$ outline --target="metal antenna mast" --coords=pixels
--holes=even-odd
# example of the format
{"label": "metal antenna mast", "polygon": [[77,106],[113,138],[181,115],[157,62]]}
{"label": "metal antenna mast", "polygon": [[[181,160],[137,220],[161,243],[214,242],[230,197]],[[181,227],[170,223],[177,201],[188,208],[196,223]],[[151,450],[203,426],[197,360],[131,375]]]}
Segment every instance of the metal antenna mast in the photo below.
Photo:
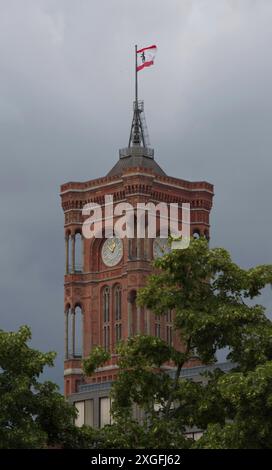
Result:
{"label": "metal antenna mast", "polygon": [[138,106],[138,80],[137,63],[137,45],[135,45],[135,99],[136,109]]}
{"label": "metal antenna mast", "polygon": [[143,111],[143,102],[139,107],[138,94],[138,83],[137,60],[137,45],[135,45],[135,95],[134,110],[132,123],[129,141],[128,147],[133,147],[137,146],[138,147],[142,145],[144,147],[146,146],[145,139],[144,131],[141,118],[141,114]]}

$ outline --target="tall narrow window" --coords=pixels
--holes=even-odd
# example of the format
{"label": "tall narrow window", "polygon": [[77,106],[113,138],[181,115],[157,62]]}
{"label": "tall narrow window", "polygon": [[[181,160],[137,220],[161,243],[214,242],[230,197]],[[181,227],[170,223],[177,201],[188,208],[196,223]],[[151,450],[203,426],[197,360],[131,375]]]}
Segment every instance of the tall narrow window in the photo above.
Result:
{"label": "tall narrow window", "polygon": [[168,344],[168,345],[172,346],[173,342],[173,326],[172,317],[173,315],[171,310],[170,309],[167,313],[165,318],[166,322],[166,341]]}
{"label": "tall narrow window", "polygon": [[159,338],[161,338],[161,317],[156,315],[155,318],[155,336]]}
{"label": "tall narrow window", "polygon": [[110,346],[110,294],[110,289],[107,285],[103,290],[102,296],[103,310],[103,343],[105,350],[109,350]]}
{"label": "tall narrow window", "polygon": [[119,341],[121,340],[122,336],[122,322],[121,324],[122,316],[122,293],[121,286],[117,285],[114,290],[114,308],[115,328],[115,345]]}

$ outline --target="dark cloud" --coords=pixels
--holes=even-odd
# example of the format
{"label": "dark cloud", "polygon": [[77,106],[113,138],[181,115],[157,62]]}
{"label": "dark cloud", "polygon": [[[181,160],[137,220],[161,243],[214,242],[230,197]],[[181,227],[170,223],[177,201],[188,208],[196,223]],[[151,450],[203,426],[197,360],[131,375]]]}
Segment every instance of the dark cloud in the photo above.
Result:
{"label": "dark cloud", "polygon": [[[112,167],[118,157],[118,148],[127,145],[134,88],[133,52],[136,41],[141,47],[155,42],[159,49],[155,67],[139,74],[140,98],[144,98],[150,134],[159,164],[170,174],[193,180],[205,179],[215,184],[215,197],[212,218],[212,244],[228,247],[237,262],[244,266],[271,262],[271,160],[272,68],[270,46],[272,38],[272,3],[268,0],[220,1],[216,0],[156,1],[99,0],[76,2],[69,0],[0,0],[0,143],[1,161],[0,186],[1,242],[0,246],[1,272],[1,327],[7,329],[14,329],[24,322],[32,326],[34,345],[44,350],[53,349],[59,352],[57,368],[49,374],[55,381],[62,382],[63,323],[63,268],[64,264],[63,219],[58,192],[60,184],[68,180],[86,180],[103,175]],[[271,308],[271,291],[266,290],[263,300]]]}

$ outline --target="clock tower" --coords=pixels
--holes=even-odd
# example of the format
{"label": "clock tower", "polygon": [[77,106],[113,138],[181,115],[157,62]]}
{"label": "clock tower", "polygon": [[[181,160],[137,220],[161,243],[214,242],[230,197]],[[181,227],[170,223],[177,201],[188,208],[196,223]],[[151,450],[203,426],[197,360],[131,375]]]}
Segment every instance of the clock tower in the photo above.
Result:
{"label": "clock tower", "polygon": [[[111,197],[114,208],[119,202],[128,203],[134,208],[139,203],[177,203],[180,208],[183,203],[190,203],[191,235],[196,237],[203,235],[209,238],[209,219],[213,195],[213,186],[205,181],[191,182],[167,175],[154,158],[154,150],[150,148],[144,116],[144,103],[137,100],[134,104],[133,116],[128,146],[119,151],[119,159],[106,176],[83,182],[69,182],[61,185],[61,199],[64,216],[64,230],[66,259],[64,281],[64,303],[65,349],[64,371],[65,395],[74,403],[78,410],[77,425],[88,424],[96,426],[102,426],[109,421],[109,411],[110,405],[109,392],[110,386],[118,371],[115,349],[117,342],[137,333],[156,335],[177,347],[183,347],[173,329],[173,312],[169,312],[162,318],[156,317],[150,310],[136,306],[136,298],[138,290],[145,285],[147,278],[152,271],[152,260],[163,253],[166,248],[165,241],[156,234],[154,238],[143,237],[117,238],[87,238],[83,237],[83,223],[86,218],[82,211],[86,204],[94,203],[101,207],[103,222],[107,217],[105,196]],[[84,377],[82,370],[82,360],[98,344],[110,352],[111,358],[104,367],[98,368],[92,378]],[[188,368],[198,365],[197,363],[188,364]]]}

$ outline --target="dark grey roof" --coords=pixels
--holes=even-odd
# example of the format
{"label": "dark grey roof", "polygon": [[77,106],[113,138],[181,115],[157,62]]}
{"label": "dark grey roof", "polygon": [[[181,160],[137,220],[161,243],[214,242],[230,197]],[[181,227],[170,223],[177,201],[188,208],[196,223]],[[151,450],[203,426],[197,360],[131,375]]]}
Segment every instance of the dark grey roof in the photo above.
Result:
{"label": "dark grey roof", "polygon": [[166,176],[166,174],[153,158],[154,153],[153,149],[149,149],[141,147],[128,147],[120,150],[119,155],[120,153],[119,160],[110,171],[106,176],[115,176],[121,174],[125,169],[129,168],[138,167],[151,169],[155,174],[162,176]]}
{"label": "dark grey roof", "polygon": [[[229,372],[237,366],[237,364],[229,362],[223,363],[217,363],[210,365],[195,366],[182,369],[181,373],[181,377],[190,379],[197,378],[201,379],[202,378],[201,374],[205,372],[212,372],[216,369],[221,369],[225,373]],[[107,382],[91,384],[85,384],[79,385],[79,393],[86,392],[91,392],[97,390],[106,389],[110,389],[111,385],[112,385],[112,381],[107,381]],[[173,377],[177,369],[173,368],[169,370],[169,375]],[[78,396],[78,394],[74,394],[73,396]]]}

